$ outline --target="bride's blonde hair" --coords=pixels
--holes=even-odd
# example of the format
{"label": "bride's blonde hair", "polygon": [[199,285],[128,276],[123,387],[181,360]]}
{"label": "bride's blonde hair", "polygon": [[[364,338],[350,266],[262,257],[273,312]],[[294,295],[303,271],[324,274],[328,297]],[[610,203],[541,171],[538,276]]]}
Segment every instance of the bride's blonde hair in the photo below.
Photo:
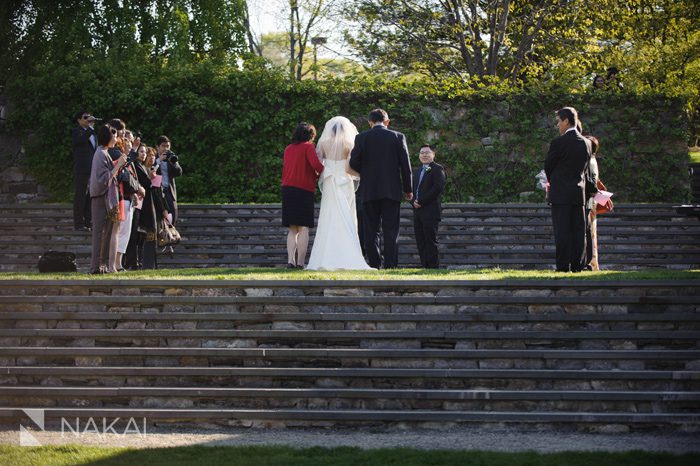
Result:
{"label": "bride's blonde hair", "polygon": [[354,146],[355,136],[359,133],[353,123],[345,117],[341,116],[337,116],[330,119],[326,124],[317,144],[317,151],[320,157],[331,160],[343,160],[348,158],[351,150]]}

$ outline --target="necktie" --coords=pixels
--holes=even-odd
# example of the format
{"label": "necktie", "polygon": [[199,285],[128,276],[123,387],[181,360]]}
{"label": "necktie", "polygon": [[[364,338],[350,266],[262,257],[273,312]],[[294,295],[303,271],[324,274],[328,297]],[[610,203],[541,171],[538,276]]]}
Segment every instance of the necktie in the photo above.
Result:
{"label": "necktie", "polygon": [[417,203],[418,201],[418,195],[419,187],[426,172],[426,166],[424,165],[419,176],[419,180],[417,185],[416,188],[416,192],[415,197]]}

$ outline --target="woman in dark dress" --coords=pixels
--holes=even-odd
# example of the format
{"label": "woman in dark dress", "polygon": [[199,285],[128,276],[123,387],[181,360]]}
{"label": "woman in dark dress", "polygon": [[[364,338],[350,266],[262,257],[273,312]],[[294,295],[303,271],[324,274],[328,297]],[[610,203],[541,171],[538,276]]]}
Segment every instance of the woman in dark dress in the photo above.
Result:
{"label": "woman in dark dress", "polygon": [[317,156],[313,141],[316,135],[315,126],[301,121],[294,132],[291,144],[285,148],[284,156],[282,182],[282,224],[289,228],[287,238],[288,268],[303,268],[307,252],[309,236],[309,228],[314,227],[314,196],[317,180],[324,167]]}
{"label": "woman in dark dress", "polygon": [[167,213],[164,207],[162,187],[153,187],[151,181],[158,173],[155,165],[156,153],[155,149],[148,147],[145,162],[136,164],[136,171],[141,185],[145,190],[145,194],[139,219],[139,236],[140,236],[137,255],[142,258],[142,265],[143,269],[157,269],[156,245],[157,243],[158,223]]}

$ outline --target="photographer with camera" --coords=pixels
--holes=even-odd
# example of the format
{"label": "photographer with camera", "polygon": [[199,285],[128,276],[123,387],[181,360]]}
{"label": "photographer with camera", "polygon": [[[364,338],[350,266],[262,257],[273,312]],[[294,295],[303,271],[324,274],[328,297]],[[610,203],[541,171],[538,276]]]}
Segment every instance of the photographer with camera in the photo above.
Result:
{"label": "photographer with camera", "polygon": [[86,111],[82,110],[74,115],[74,120],[78,125],[71,130],[73,161],[74,200],[73,205],[74,227],[75,231],[90,231],[91,225],[91,206],[89,192],[89,184],[92,160],[98,146],[95,134],[94,125],[96,118]]}
{"label": "photographer with camera", "polygon": [[176,224],[178,215],[177,200],[177,196],[175,178],[182,175],[182,169],[178,161],[178,156],[173,153],[171,149],[171,141],[167,136],[161,135],[157,141],[157,152],[158,156],[156,162],[162,176],[162,187],[166,205],[166,210],[172,214],[172,225]]}

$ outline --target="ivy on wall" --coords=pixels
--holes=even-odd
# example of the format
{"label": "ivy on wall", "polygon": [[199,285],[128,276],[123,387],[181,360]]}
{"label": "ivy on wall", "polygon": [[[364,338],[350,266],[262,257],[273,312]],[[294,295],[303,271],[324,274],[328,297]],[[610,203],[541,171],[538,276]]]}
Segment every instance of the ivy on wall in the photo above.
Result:
{"label": "ivy on wall", "polygon": [[336,115],[348,116],[361,131],[367,128],[366,117],[372,108],[383,107],[390,113],[391,127],[405,133],[415,165],[419,146],[426,141],[437,145],[437,161],[446,166],[448,177],[445,200],[453,202],[501,202],[542,201],[543,193],[535,190],[535,175],[542,169],[549,142],[557,135],[554,125],[554,110],[569,104],[578,108],[585,130],[601,139],[600,175],[619,201],[646,202],[682,202],[688,198],[687,164],[687,123],[682,101],[659,95],[636,95],[613,92],[571,94],[551,86],[514,91],[497,85],[473,91],[454,82],[407,84],[355,80],[291,81],[277,72],[262,69],[236,70],[208,64],[165,70],[154,65],[101,62],[79,67],[66,66],[43,69],[35,76],[11,82],[7,90],[13,106],[8,129],[22,135],[26,151],[26,168],[50,191],[54,200],[69,201],[72,195],[70,135],[71,116],[83,107],[106,120],[116,116],[126,121],[129,128],[142,132],[145,144],[152,145],[160,134],[168,134],[185,173],[178,181],[178,196],[182,202],[278,202],[283,152],[298,121],[313,122],[320,133],[326,120]]}

